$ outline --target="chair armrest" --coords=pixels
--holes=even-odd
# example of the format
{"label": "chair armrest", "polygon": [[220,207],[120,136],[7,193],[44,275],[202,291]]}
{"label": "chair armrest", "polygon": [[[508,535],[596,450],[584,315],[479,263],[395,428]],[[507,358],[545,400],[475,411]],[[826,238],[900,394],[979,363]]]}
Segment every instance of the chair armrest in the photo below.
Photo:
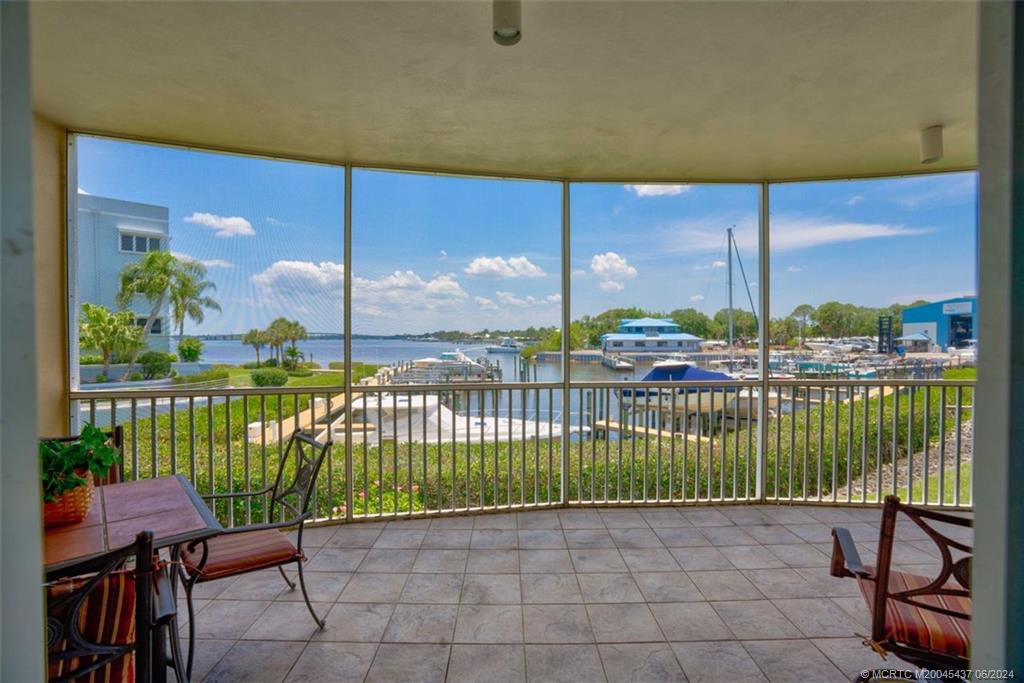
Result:
{"label": "chair armrest", "polygon": [[269,486],[261,490],[250,492],[238,492],[218,493],[202,495],[201,497],[204,501],[250,497],[263,495],[271,491],[273,487]]}
{"label": "chair armrest", "polygon": [[154,574],[154,598],[153,602],[154,618],[154,625],[163,625],[170,621],[176,614],[176,604],[172,589],[169,573],[166,566]]}
{"label": "chair armrest", "polygon": [[832,576],[841,577],[850,576],[854,577],[869,578],[870,574],[862,564],[858,551],[849,531],[844,528],[832,528],[833,542],[833,552],[830,572]]}
{"label": "chair armrest", "polygon": [[313,516],[311,512],[307,512],[299,516],[279,522],[272,523],[254,524],[224,529],[220,535],[227,535],[254,531],[274,529],[283,529],[296,526]]}

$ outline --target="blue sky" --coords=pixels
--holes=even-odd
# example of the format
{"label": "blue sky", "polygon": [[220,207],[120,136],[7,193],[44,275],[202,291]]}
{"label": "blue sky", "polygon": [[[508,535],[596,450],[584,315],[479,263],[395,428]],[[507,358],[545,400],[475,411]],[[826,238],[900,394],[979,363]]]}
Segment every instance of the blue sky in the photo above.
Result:
{"label": "blue sky", "polygon": [[[560,184],[356,170],[353,174],[353,324],[356,334],[557,325],[560,314]],[[224,312],[211,312],[202,326],[185,323],[189,333],[236,332],[265,324],[278,315],[300,319],[310,331],[340,331],[342,318],[344,173],[336,167],[208,153],[85,137],[78,141],[78,187],[88,193],[165,206],[169,208],[172,251],[205,262]],[[873,306],[975,292],[976,175],[965,173],[896,179],[785,184],[772,186],[772,316],[784,315],[799,303],[817,304],[832,299]],[[577,184],[572,186],[572,316],[623,305],[666,310],[691,306],[712,314],[726,304],[725,230],[732,225],[756,303],[758,188],[747,185],[665,185]],[[736,265],[736,304],[745,305],[746,296]]]}

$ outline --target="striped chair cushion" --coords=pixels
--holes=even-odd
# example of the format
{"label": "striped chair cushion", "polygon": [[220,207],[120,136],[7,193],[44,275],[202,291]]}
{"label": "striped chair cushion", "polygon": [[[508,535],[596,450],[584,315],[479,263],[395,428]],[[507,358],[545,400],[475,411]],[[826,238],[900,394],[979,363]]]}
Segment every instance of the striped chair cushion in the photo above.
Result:
{"label": "striped chair cushion", "polygon": [[[207,561],[199,573],[203,581],[231,576],[263,568],[276,566],[301,556],[297,550],[282,532],[272,529],[220,535],[207,541],[208,549]],[[202,557],[202,547],[198,546],[192,553],[183,543],[181,547],[181,558],[190,571],[196,572]]]}
{"label": "striped chair cushion", "polygon": [[[887,640],[946,655],[966,658],[970,657],[971,635],[969,620],[947,615],[890,598],[887,602],[885,626]],[[970,597],[942,595],[921,595],[910,598],[917,602],[970,615],[972,606]],[[933,579],[918,575],[892,571],[889,578],[889,592],[901,592],[927,586]],[[874,599],[875,581],[868,579],[859,579],[859,586],[870,608]],[[865,567],[871,573],[875,572],[873,567]],[[960,585],[946,584],[953,588],[960,588]]]}
{"label": "striped chair cushion", "polygon": [[[127,645],[135,642],[135,606],[136,602],[135,579],[132,572],[118,570],[102,578],[84,599],[79,610],[77,624],[82,637],[87,641],[99,645]],[[48,678],[54,680],[96,662],[95,655],[62,660],[54,659],[52,655],[67,651],[69,643],[59,624],[64,607],[52,606],[52,601],[78,590],[86,583],[87,578],[59,582],[48,587],[48,628],[50,632]],[[127,654],[88,674],[71,679],[85,683],[128,683],[135,680],[135,664],[134,651],[130,650]]]}

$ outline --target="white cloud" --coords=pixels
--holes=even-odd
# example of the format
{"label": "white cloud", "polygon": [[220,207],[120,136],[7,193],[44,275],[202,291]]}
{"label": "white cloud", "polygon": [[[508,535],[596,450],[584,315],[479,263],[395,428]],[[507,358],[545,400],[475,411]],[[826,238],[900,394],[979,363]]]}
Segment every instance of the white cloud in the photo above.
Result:
{"label": "white cloud", "polygon": [[609,251],[603,254],[596,254],[591,258],[590,270],[600,279],[599,286],[603,291],[610,292],[622,291],[625,286],[624,281],[636,277],[637,273],[636,268],[629,264],[625,258],[614,252]]}
{"label": "white cloud", "polygon": [[[872,239],[880,239],[923,235],[933,231],[928,228],[913,228],[895,224],[837,221],[830,218],[813,218],[780,216],[771,223],[770,245],[773,253]],[[664,238],[664,243],[668,243],[676,253],[690,254],[696,251],[719,252],[724,242],[721,220],[702,220],[698,222],[679,221],[673,224]],[[737,225],[734,233],[738,247],[745,258],[753,257],[758,248],[757,218],[752,217]]]}
{"label": "white cloud", "polygon": [[527,278],[536,278],[545,276],[545,272],[539,267],[532,263],[525,256],[511,257],[507,260],[502,257],[477,257],[464,269],[467,274],[478,277],[500,279]]}
{"label": "white cloud", "polygon": [[197,262],[208,268],[232,268],[235,266],[232,262],[222,259],[215,258],[213,259],[200,260],[189,254],[180,252],[175,252],[171,251],[172,255],[180,260]]}
{"label": "white cloud", "polygon": [[[423,309],[434,310],[451,308],[467,299],[468,295],[451,273],[437,275],[427,281],[412,271],[396,271],[385,276],[374,279],[355,276],[352,283],[353,311],[372,316],[383,316],[396,310]],[[263,271],[252,276],[251,280],[266,296],[281,299],[295,300],[310,299],[334,306],[339,305],[343,294],[344,278],[344,264],[327,261],[319,263],[281,260],[274,263]]]}
{"label": "white cloud", "polygon": [[496,310],[499,308],[495,302],[492,299],[484,297],[475,297],[475,301],[481,309],[490,310]]}
{"label": "white cloud", "polygon": [[665,184],[635,184],[623,186],[626,190],[633,193],[638,197],[673,196],[679,195],[688,192],[692,189],[692,185],[686,184],[669,185]]}
{"label": "white cloud", "polygon": [[712,264],[706,265],[695,266],[695,270],[720,269],[727,267],[727,262],[720,260],[716,260],[711,263]]}
{"label": "white cloud", "polygon": [[238,236],[253,236],[255,232],[250,222],[244,218],[237,216],[227,217],[205,212],[195,212],[185,218],[185,222],[192,223],[215,230],[215,236],[227,238]]}
{"label": "white cloud", "polygon": [[440,260],[444,260],[448,258],[448,253],[447,251],[442,249],[439,253],[439,258]]}
{"label": "white cloud", "polygon": [[575,278],[585,277],[587,273],[586,274],[586,270],[578,269],[571,272],[571,276]]}
{"label": "white cloud", "polygon": [[560,303],[562,297],[558,292],[539,299],[530,295],[524,296],[520,296],[508,291],[496,291],[495,295],[499,302],[508,306],[521,307],[525,307],[546,304],[553,304]]}
{"label": "white cloud", "polygon": [[698,294],[690,297],[689,300],[692,302],[700,302],[704,301],[705,297],[702,295]]}
{"label": "white cloud", "polygon": [[76,189],[78,194],[87,195],[91,195],[91,193],[85,190],[81,187],[80,186]]}
{"label": "white cloud", "polygon": [[804,268],[800,266],[788,266],[785,270],[786,272],[793,273],[801,272]]}
{"label": "white cloud", "polygon": [[865,201],[865,197],[859,195],[855,195],[846,200],[845,204],[849,206],[854,206],[861,203]]}

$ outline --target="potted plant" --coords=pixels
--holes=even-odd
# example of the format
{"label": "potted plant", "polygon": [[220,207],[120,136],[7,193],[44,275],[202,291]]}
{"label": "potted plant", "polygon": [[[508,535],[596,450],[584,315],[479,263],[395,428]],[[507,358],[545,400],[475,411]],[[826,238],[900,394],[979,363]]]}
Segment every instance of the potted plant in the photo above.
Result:
{"label": "potted plant", "polygon": [[110,443],[107,434],[92,424],[86,424],[78,438],[70,440],[41,440],[39,445],[41,462],[42,485],[44,496],[44,525],[48,527],[79,522],[88,515],[94,496],[94,477],[104,477],[119,459],[119,453]]}

